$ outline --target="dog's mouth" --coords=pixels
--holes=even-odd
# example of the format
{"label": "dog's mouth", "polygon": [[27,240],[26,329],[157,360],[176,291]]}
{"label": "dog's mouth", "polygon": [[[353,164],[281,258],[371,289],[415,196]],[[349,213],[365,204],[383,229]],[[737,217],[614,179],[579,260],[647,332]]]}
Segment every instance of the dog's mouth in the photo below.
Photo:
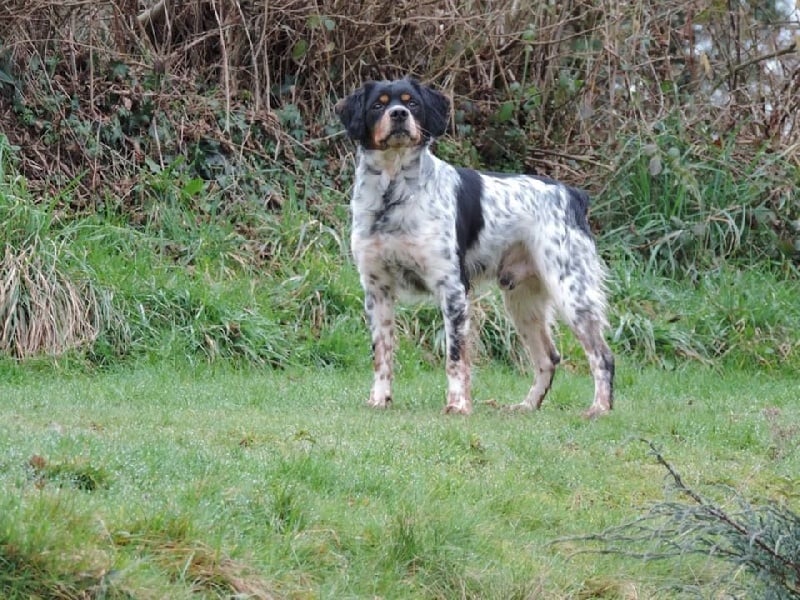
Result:
{"label": "dog's mouth", "polygon": [[407,128],[401,127],[397,127],[392,129],[386,137],[378,141],[381,148],[399,148],[410,147],[418,145],[420,141],[419,136],[412,135],[412,134]]}

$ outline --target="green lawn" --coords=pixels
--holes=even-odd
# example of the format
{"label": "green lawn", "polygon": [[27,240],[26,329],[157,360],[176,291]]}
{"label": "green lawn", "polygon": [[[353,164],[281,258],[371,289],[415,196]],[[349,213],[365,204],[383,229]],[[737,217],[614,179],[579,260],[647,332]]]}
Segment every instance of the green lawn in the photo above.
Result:
{"label": "green lawn", "polygon": [[276,371],[214,367],[143,366],[89,376],[9,367],[0,370],[0,594],[4,598],[605,598],[682,598],[666,589],[670,582],[704,585],[720,572],[717,563],[644,562],[614,555],[575,553],[586,546],[578,540],[551,543],[558,538],[596,533],[641,515],[649,504],[676,497],[671,481],[640,438],[655,442],[689,486],[725,504],[732,486],[751,501],[777,501],[800,506],[800,375],[717,371],[694,367],[663,371],[623,362],[618,367],[616,408],[610,416],[589,423],[579,416],[591,400],[592,385],[580,356],[575,369],[562,369],[540,413],[508,415],[485,402],[515,403],[527,392],[528,377],[496,365],[477,367],[474,376],[475,413],[469,418],[444,416],[444,372],[406,364],[399,366],[392,410],[374,411],[364,405],[370,378],[369,369]]}

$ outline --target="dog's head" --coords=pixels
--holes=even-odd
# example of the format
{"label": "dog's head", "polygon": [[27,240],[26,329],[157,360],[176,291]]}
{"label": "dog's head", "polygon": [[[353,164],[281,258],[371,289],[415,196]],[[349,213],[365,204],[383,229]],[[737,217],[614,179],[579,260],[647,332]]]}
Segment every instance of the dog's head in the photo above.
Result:
{"label": "dog's head", "polygon": [[369,82],[336,104],[336,112],[351,138],[366,149],[384,150],[390,148],[407,148],[426,144],[432,139],[445,134],[449,118],[449,102],[446,96],[411,79],[403,79],[393,81]]}

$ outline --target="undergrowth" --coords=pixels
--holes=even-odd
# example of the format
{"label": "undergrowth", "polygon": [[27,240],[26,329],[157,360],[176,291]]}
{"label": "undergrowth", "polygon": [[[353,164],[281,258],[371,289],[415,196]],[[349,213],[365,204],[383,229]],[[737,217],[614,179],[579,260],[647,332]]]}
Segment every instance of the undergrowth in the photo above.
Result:
{"label": "undergrowth", "polygon": [[602,235],[619,252],[635,253],[647,273],[695,281],[704,273],[730,262],[782,270],[797,276],[796,264],[800,256],[800,198],[797,194],[800,168],[791,162],[792,148],[777,152],[763,152],[742,163],[737,157],[735,136],[720,146],[709,140],[690,143],[672,133],[656,135],[651,143],[643,144],[637,140],[628,141],[616,164],[616,174],[596,204],[593,214],[602,227]]}
{"label": "undergrowth", "polygon": [[[281,367],[296,365],[346,365],[369,360],[359,281],[348,257],[346,194],[322,187],[326,202],[317,200],[313,177],[299,184],[291,175],[272,181],[282,200],[276,207],[247,198],[226,206],[208,184],[178,169],[150,170],[142,176],[147,185],[135,213],[116,210],[111,202],[94,215],[64,215],[57,200],[36,202],[14,170],[9,146],[4,142],[0,206],[4,235],[2,350],[11,357],[71,353],[94,365],[108,365],[139,358],[203,361],[224,360]],[[673,172],[653,174],[646,170],[646,152],[625,157],[615,186],[598,199],[592,221],[608,225],[597,241],[610,267],[611,341],[615,350],[670,369],[687,360],[713,365],[721,362],[772,368],[796,365],[800,348],[794,334],[800,323],[797,270],[768,218],[719,218],[720,211],[736,202],[755,215],[796,202],[786,189],[770,196],[755,183],[738,179],[737,174],[693,166],[693,185],[705,195],[693,196]],[[527,362],[497,292],[486,288],[473,298],[473,342],[478,360],[498,360],[525,368]],[[444,354],[444,336],[439,312],[431,304],[401,308],[397,320],[402,352],[422,362],[437,363]],[[563,354],[583,365],[581,351],[569,331],[559,330]],[[742,204],[748,192],[756,208]],[[698,234],[699,227],[712,228],[714,233]],[[679,190],[687,194],[678,206]]]}
{"label": "undergrowth", "polygon": [[[53,0],[13,1],[0,25],[0,108],[0,227],[3,261],[0,276],[0,351],[5,356],[70,355],[100,366],[136,359],[240,362],[274,366],[343,365],[369,359],[358,281],[348,257],[348,199],[354,154],[333,114],[334,103],[366,79],[412,75],[443,90],[453,100],[452,128],[434,150],[455,164],[504,171],[535,172],[588,188],[595,197],[590,217],[602,253],[610,267],[611,340],[617,351],[669,368],[685,360],[776,368],[798,365],[797,263],[800,258],[800,218],[796,68],[795,13],[705,2],[688,11],[681,2],[530,4],[506,1],[490,6],[465,0],[442,9],[434,2],[411,14],[402,6],[277,3],[242,2],[222,9],[203,1],[141,5],[89,1],[63,7]],[[526,362],[495,292],[482,292],[474,301],[477,358],[521,365]],[[398,315],[402,349],[425,362],[440,362],[444,343],[440,317],[431,307],[410,307]],[[580,354],[569,332],[559,332],[565,357]],[[712,49],[699,55],[696,37],[707,36]]]}

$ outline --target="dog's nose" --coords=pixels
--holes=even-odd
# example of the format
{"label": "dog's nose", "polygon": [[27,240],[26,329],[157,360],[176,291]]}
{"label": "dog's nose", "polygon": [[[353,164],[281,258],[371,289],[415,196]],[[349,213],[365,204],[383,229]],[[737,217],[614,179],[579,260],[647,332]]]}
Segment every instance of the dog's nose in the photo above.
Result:
{"label": "dog's nose", "polygon": [[390,110],[390,118],[394,121],[401,122],[406,120],[409,114],[408,110],[404,107],[395,107]]}

